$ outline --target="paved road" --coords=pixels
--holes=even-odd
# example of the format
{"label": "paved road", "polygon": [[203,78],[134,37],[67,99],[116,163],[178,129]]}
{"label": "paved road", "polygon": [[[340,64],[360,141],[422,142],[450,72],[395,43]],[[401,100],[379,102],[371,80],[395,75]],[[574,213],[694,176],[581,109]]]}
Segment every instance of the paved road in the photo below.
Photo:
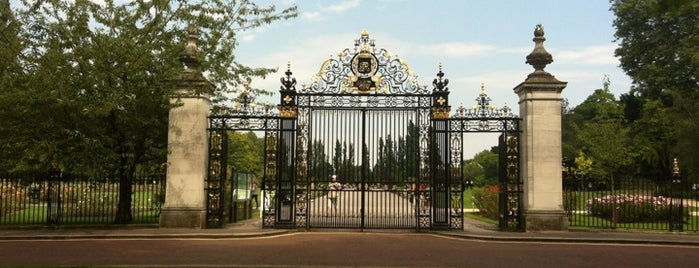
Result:
{"label": "paved road", "polygon": [[307,233],[293,233],[279,236],[238,239],[124,239],[0,241],[0,265],[99,265],[207,267],[229,266],[234,267],[306,267],[310,266],[323,267],[334,266],[371,267],[635,267],[696,267],[699,257],[699,247],[652,246],[597,244],[531,243],[482,241],[445,237],[432,234],[416,233],[332,233],[311,232]]}

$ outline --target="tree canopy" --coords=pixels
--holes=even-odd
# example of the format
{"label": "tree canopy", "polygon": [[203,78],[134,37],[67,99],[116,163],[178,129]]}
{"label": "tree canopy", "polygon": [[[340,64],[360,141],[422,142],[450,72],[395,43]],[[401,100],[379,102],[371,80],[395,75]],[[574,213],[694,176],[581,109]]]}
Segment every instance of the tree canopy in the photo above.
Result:
{"label": "tree canopy", "polygon": [[[0,59],[10,64],[1,66],[0,105],[13,108],[0,112],[0,123],[3,133],[1,139],[0,168],[6,171],[33,170],[47,170],[52,160],[57,162],[64,171],[87,173],[118,177],[126,189],[135,173],[155,170],[162,167],[166,157],[168,100],[172,86],[171,81],[184,68],[178,57],[185,47],[187,25],[194,24],[199,30],[202,68],[210,81],[216,85],[214,100],[223,101],[232,98],[239,85],[255,77],[268,75],[273,69],[247,67],[236,62],[237,33],[297,15],[296,6],[279,11],[273,6],[260,6],[249,1],[198,0],[104,1],[78,0],[70,1],[52,0],[34,1],[24,0],[11,7],[8,0],[0,0],[0,39]],[[117,222],[129,222],[128,204],[130,200],[120,200],[120,210]],[[267,94],[264,90],[252,89],[252,94]],[[131,196],[125,192],[119,195]]]}
{"label": "tree canopy", "polygon": [[463,177],[468,181],[472,182],[473,186],[480,187],[494,185],[498,185],[499,159],[497,147],[492,147],[491,150],[484,150],[478,153],[471,159],[465,161],[463,171]]}
{"label": "tree canopy", "polygon": [[611,0],[611,9],[616,16],[614,23],[616,30],[615,34],[619,46],[615,53],[620,59],[620,65],[633,80],[634,85],[630,92],[620,97],[624,101],[626,118],[632,126],[631,135],[639,142],[647,141],[650,146],[642,148],[643,162],[649,167],[659,167],[668,173],[672,157],[677,157],[685,168],[682,173],[695,179],[699,168],[699,153],[696,149],[699,144],[699,117],[699,46],[699,6],[699,2],[690,0]]}

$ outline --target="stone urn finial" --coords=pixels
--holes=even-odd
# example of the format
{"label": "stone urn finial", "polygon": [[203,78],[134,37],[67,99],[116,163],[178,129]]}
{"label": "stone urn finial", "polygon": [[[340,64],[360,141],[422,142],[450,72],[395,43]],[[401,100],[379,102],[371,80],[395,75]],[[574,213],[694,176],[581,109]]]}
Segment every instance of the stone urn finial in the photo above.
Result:
{"label": "stone urn finial", "polygon": [[534,30],[534,36],[533,40],[535,43],[535,47],[533,51],[526,57],[526,63],[532,65],[536,72],[543,71],[545,67],[553,61],[551,54],[547,52],[542,43],[545,41],[543,26],[539,23]]}
{"label": "stone urn finial", "polygon": [[197,43],[199,39],[199,35],[198,30],[194,24],[190,24],[188,27],[188,41],[186,46],[183,52],[181,53],[180,58],[181,62],[183,62],[188,69],[195,69],[199,67],[200,63],[198,57],[198,50]]}

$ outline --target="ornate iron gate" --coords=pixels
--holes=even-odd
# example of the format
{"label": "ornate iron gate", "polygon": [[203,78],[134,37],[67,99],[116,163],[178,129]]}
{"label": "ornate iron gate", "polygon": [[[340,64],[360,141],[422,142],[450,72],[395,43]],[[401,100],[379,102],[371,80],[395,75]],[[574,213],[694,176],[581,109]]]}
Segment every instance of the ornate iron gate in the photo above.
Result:
{"label": "ornate iron gate", "polygon": [[[207,218],[209,227],[223,226],[223,183],[226,176],[225,130],[260,130],[265,132],[265,170],[261,190],[263,227],[285,228],[430,229],[463,229],[463,199],[462,140],[465,132],[502,132],[509,146],[500,166],[507,166],[507,183],[502,186],[509,202],[505,202],[505,214],[503,227],[519,221],[519,183],[518,162],[518,119],[506,108],[494,109],[487,103],[480,109],[459,108],[454,115],[450,115],[448,81],[440,68],[431,90],[419,84],[404,60],[391,55],[386,49],[377,49],[365,30],[352,48],[343,49],[337,57],[326,60],[311,83],[296,91],[296,82],[289,69],[281,80],[280,103],[277,107],[253,107],[245,102],[235,110],[223,110],[210,118],[210,137],[209,176],[207,183]],[[479,99],[490,101],[483,92]]]}
{"label": "ornate iron gate", "polygon": [[499,170],[498,174],[499,190],[499,229],[504,230],[522,230],[520,197],[522,193],[522,183],[519,172],[520,132],[520,120],[506,104],[502,109],[491,104],[491,99],[486,93],[483,84],[480,93],[476,100],[476,105],[469,109],[460,106],[450,118],[453,131],[461,134],[461,141],[465,133],[500,133],[498,145],[499,155]]}
{"label": "ornate iron gate", "polygon": [[[432,94],[426,87],[418,85],[416,77],[410,73],[408,66],[402,59],[394,57],[385,49],[377,49],[365,31],[352,48],[343,50],[336,59],[327,59],[309,86],[301,88],[297,95],[299,138],[297,201],[297,227],[314,228],[336,228],[383,229],[394,228],[409,229],[430,228],[433,214],[428,175],[429,165],[427,158],[432,99]],[[330,179],[334,174],[338,177],[336,183]]]}

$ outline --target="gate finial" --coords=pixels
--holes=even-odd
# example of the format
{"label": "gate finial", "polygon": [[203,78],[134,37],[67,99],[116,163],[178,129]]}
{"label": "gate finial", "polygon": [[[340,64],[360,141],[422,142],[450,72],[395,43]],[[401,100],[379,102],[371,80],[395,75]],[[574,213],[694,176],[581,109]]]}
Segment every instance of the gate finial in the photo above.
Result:
{"label": "gate finial", "polygon": [[531,65],[535,68],[535,72],[543,71],[546,65],[550,64],[553,60],[551,54],[547,52],[542,43],[545,41],[543,26],[539,23],[535,28],[533,41],[535,42],[535,47],[533,51],[526,57],[526,63]]}
{"label": "gate finial", "polygon": [[293,75],[290,69],[290,60],[287,64],[287,70],[285,73],[286,76],[281,78],[280,79],[282,85],[280,88],[280,104],[279,106],[280,116],[286,118],[293,118],[297,117],[296,89],[295,86],[297,82],[295,78],[291,76]]}
{"label": "gate finial", "polygon": [[190,24],[188,27],[188,40],[187,45],[185,49],[180,56],[180,60],[186,65],[187,69],[195,69],[199,67],[200,63],[197,57],[198,51],[197,43],[199,38],[198,30],[194,24]]}
{"label": "gate finial", "polygon": [[282,91],[295,91],[296,79],[291,75],[293,74],[290,69],[291,62],[289,61],[288,60],[287,66],[287,70],[285,73],[286,77],[282,77],[280,80],[281,80],[282,85],[280,89]]}
{"label": "gate finial", "polygon": [[448,99],[449,91],[447,86],[450,80],[443,78],[445,75],[442,70],[443,66],[441,62],[439,65],[439,71],[437,74],[437,78],[433,79],[433,84],[434,88],[432,94],[432,117],[436,119],[449,119],[450,105]]}
{"label": "gate finial", "polygon": [[433,81],[434,91],[448,91],[448,87],[447,86],[449,82],[449,80],[445,78],[443,78],[445,75],[442,70],[443,69],[443,65],[440,61],[439,66],[439,70],[437,74],[437,79],[436,77]]}

